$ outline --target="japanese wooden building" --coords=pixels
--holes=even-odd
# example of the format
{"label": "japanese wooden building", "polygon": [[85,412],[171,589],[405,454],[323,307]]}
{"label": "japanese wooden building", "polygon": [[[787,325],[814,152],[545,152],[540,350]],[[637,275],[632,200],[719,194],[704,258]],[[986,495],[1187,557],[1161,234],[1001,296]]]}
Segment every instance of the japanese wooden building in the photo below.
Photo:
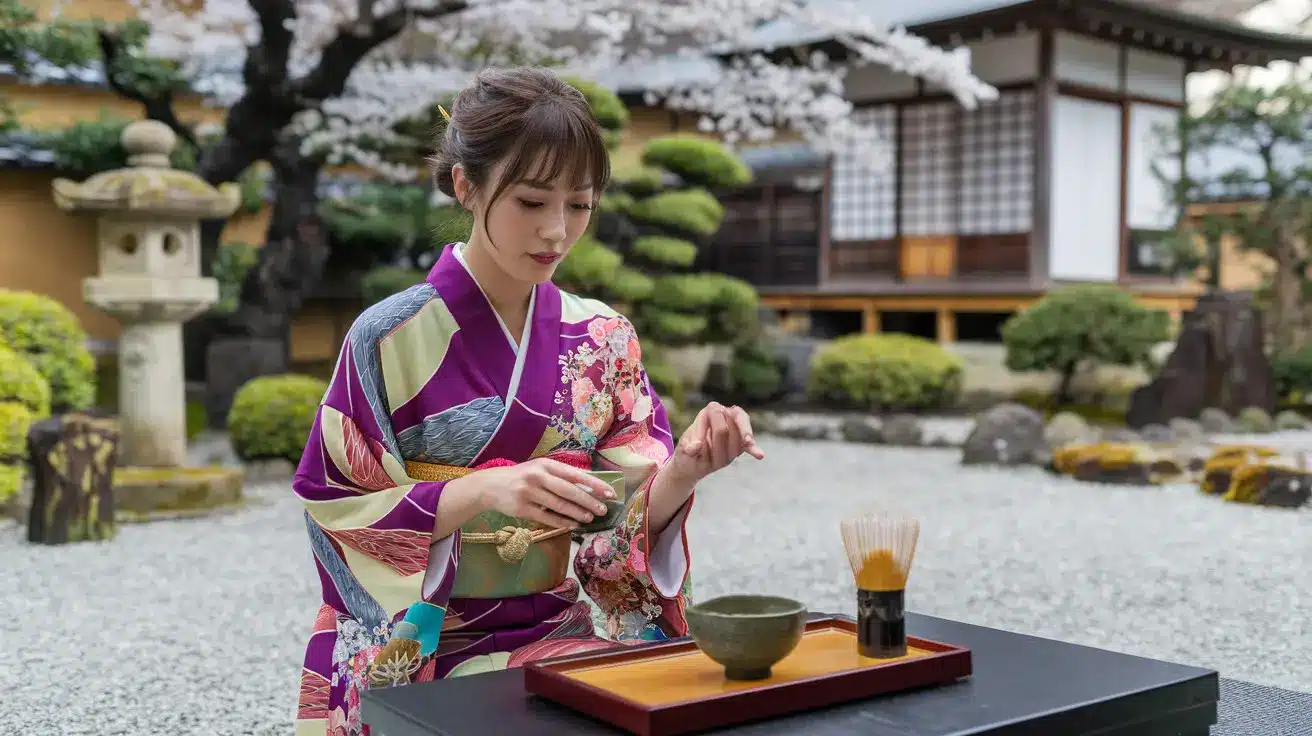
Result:
{"label": "japanese wooden building", "polygon": [[[893,165],[886,170],[866,169],[848,156],[818,157],[795,143],[743,152],[759,176],[755,186],[726,196],[729,213],[708,264],[756,283],[767,306],[807,317],[819,334],[881,329],[954,339],[992,339],[1005,318],[1062,282],[1122,283],[1146,303],[1176,313],[1190,307],[1200,285],[1168,277],[1153,263],[1151,240],[1176,224],[1180,211],[1151,167],[1181,165],[1160,156],[1154,128],[1176,122],[1185,102],[1185,79],[1192,72],[1312,57],[1312,39],[1278,35],[1122,0],[1034,0],[1007,4],[985,0],[928,0],[914,4],[916,17],[890,20],[940,46],[968,46],[975,74],[998,89],[999,97],[970,110],[923,81],[870,64],[850,69],[846,91],[861,118],[877,126],[894,146]],[[778,54],[819,49],[841,59],[842,46],[795,27],[762,27],[757,47]]]}

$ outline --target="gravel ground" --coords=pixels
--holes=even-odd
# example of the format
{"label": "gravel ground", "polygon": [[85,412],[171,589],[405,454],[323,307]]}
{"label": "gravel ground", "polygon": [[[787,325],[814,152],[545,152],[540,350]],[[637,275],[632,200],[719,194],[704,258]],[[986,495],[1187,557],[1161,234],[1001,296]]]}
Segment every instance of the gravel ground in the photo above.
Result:
{"label": "gravel ground", "polygon": [[[729,592],[767,592],[797,597],[816,609],[854,614],[850,573],[837,530],[840,518],[857,511],[890,503],[920,515],[924,523],[907,605],[918,612],[1218,669],[1224,676],[1312,692],[1312,640],[1303,613],[1312,605],[1312,510],[1287,511],[1230,505],[1200,495],[1190,486],[1143,489],[1100,487],[1053,478],[1039,470],[962,469],[953,450],[902,449],[765,438],[766,462],[742,460],[711,479],[699,496],[690,525],[695,596],[702,598]],[[0,629],[0,733],[34,736],[61,734],[289,734],[303,644],[316,609],[317,586],[297,505],[284,485],[267,484],[248,491],[265,502],[234,515],[127,527],[113,544],[41,548],[27,546],[17,526],[0,526],[0,594],[9,620]],[[1312,439],[1290,435],[1290,447]]]}

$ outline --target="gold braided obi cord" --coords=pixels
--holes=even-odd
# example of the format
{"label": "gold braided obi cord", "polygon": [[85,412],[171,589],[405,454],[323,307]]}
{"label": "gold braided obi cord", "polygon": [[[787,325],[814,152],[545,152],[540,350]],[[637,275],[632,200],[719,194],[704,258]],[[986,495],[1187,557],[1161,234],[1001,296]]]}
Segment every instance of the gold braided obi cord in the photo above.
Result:
{"label": "gold braided obi cord", "polygon": [[[493,510],[480,514],[461,528],[461,560],[452,592],[453,597],[478,598],[499,598],[544,592],[562,583],[567,575],[572,540],[569,529],[544,527],[539,523],[508,516]],[[476,471],[466,467],[406,460],[406,474],[415,481],[443,482],[458,479]]]}

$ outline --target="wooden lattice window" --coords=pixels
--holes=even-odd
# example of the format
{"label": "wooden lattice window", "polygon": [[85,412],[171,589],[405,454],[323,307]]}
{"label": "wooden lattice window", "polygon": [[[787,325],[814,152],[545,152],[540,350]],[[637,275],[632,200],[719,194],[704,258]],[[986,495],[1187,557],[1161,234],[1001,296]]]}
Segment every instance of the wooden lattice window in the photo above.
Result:
{"label": "wooden lattice window", "polygon": [[962,235],[981,235],[1026,232],[1031,230],[1033,190],[1033,134],[1035,98],[1031,90],[1006,91],[995,101],[982,103],[975,111],[963,111],[961,116],[960,145],[960,207],[956,231]]}
{"label": "wooden lattice window", "polygon": [[956,229],[958,197],[958,122],[960,106],[955,101],[907,104],[903,110],[901,137],[902,151],[902,235],[927,236],[953,234]]}
{"label": "wooden lattice window", "polygon": [[[890,238],[896,235],[897,226],[895,172],[891,159],[886,169],[876,169],[860,164],[853,153],[840,151],[834,156],[829,190],[830,222],[830,238],[836,241],[852,241]],[[896,108],[890,105],[859,108],[852,114],[859,124],[873,126],[890,148],[896,143]]]}

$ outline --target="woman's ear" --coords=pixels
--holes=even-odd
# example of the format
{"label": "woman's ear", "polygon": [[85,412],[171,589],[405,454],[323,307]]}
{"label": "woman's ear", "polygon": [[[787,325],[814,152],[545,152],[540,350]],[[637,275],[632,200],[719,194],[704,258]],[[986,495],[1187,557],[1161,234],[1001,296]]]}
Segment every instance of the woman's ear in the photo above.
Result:
{"label": "woman's ear", "polygon": [[453,165],[451,172],[452,174],[454,192],[457,200],[463,208],[469,209],[467,204],[472,186],[464,171],[463,164],[458,163]]}

